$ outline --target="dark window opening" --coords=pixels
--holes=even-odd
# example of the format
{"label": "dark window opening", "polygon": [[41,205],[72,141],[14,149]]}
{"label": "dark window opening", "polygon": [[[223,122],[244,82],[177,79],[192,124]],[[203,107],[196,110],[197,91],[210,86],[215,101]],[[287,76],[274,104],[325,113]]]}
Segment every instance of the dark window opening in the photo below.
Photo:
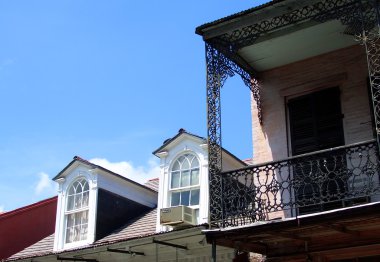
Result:
{"label": "dark window opening", "polygon": [[[344,136],[342,119],[343,115],[341,111],[340,94],[339,88],[335,87],[316,92],[289,100],[288,102],[292,155],[294,156],[344,145]],[[343,207],[342,197],[347,189],[345,178],[342,176],[346,162],[345,157],[337,159],[329,156],[329,153],[322,156],[311,157],[293,165],[293,175],[296,182],[294,188],[296,200],[299,206],[298,211],[301,214],[316,212]]]}

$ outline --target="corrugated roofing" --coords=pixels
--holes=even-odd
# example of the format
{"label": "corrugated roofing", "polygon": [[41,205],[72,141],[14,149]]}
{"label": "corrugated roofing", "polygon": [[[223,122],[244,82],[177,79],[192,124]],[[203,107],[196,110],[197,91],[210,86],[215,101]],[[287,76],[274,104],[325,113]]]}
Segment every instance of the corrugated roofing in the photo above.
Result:
{"label": "corrugated roofing", "polygon": [[196,29],[196,33],[200,35],[203,35],[203,29],[207,28],[208,27],[214,26],[218,24],[223,23],[230,20],[249,14],[265,8],[284,1],[286,0],[273,0],[258,6],[239,12],[216,20],[211,22],[209,22],[197,27]]}

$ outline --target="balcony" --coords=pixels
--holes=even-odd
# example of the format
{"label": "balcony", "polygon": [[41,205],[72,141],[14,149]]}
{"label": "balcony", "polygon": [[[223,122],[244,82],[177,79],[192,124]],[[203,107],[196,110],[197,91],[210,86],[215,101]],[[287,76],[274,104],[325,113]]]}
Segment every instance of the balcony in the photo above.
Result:
{"label": "balcony", "polygon": [[[380,200],[379,170],[380,166],[377,143],[373,141],[364,142],[301,155],[279,161],[270,162],[222,173],[220,177],[222,189],[211,191],[211,197],[220,201],[221,210],[211,208],[211,216],[220,219],[211,222],[222,227],[244,225],[260,221],[270,220],[287,217],[292,217],[372,202]],[[212,213],[218,211],[218,216]]]}

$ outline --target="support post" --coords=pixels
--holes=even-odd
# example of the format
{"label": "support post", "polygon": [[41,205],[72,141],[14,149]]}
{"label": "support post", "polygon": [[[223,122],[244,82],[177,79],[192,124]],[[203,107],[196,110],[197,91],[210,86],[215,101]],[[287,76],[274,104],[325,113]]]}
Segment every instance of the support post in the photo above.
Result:
{"label": "support post", "polygon": [[360,7],[361,11],[361,16],[362,32],[359,37],[364,46],[366,51],[368,70],[371,93],[371,98],[373,105],[373,109],[375,123],[377,146],[378,152],[380,152],[380,60],[379,62],[380,54],[380,17],[379,4],[377,0],[368,0],[371,10],[370,15],[366,11],[363,5],[362,1],[359,0]]}
{"label": "support post", "polygon": [[214,238],[212,241],[212,262],[217,262],[216,257],[216,242]]}
{"label": "support post", "polygon": [[209,172],[209,223],[210,227],[215,222],[223,221],[223,206],[222,189],[223,187],[221,175],[222,166],[221,137],[221,104],[220,97],[221,79],[225,75],[221,75],[220,64],[221,61],[218,58],[218,51],[210,45],[206,43],[207,83],[207,117],[208,139],[208,150]]}

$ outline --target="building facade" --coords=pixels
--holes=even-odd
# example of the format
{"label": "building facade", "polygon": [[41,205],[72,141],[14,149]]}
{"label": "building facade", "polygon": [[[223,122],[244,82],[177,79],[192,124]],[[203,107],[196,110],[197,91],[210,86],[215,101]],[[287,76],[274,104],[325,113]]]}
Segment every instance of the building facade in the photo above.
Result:
{"label": "building facade", "polygon": [[[378,60],[379,40],[379,1],[334,0],[308,1],[274,0],[260,6],[199,26],[195,31],[204,38],[206,49],[208,116],[208,128],[210,187],[210,223],[220,229],[206,232],[209,242],[218,245],[240,247],[241,251],[255,252],[264,255],[267,261],[378,261],[379,222],[375,215],[379,209],[379,142],[378,124],[379,64]],[[222,173],[220,152],[221,138],[220,89],[228,77],[239,75],[252,93],[253,166]]]}

